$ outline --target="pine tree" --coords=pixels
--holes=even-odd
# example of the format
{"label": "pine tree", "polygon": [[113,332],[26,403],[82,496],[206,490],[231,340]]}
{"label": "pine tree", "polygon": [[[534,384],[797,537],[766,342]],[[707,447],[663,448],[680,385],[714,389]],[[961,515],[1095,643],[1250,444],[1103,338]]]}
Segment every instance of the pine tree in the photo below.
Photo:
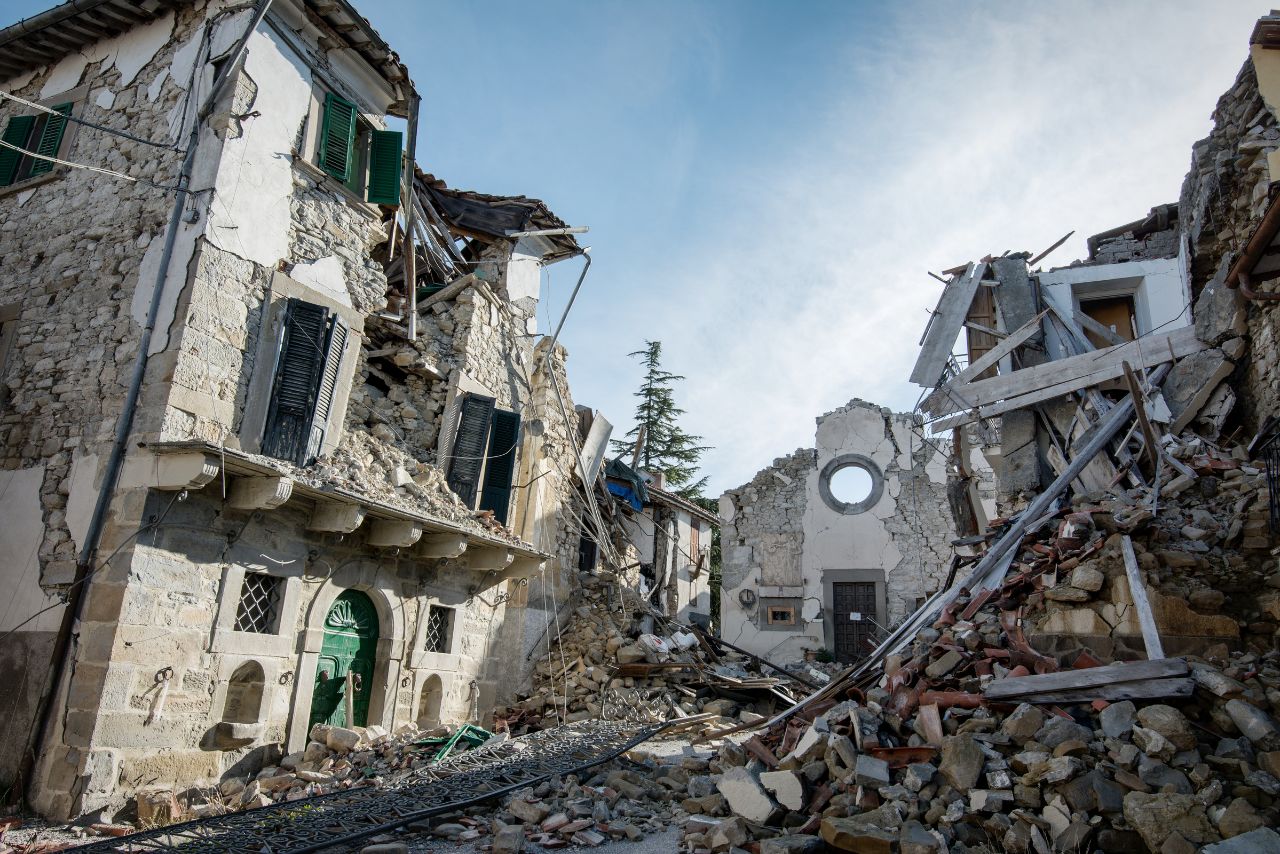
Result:
{"label": "pine tree", "polygon": [[627,439],[613,441],[614,451],[623,455],[627,463],[643,428],[644,438],[638,465],[646,471],[663,473],[669,488],[685,497],[699,497],[707,482],[706,476],[694,481],[702,453],[710,448],[699,444],[703,437],[689,434],[679,427],[678,418],[686,412],[675,405],[673,385],[684,377],[661,369],[661,341],[646,341],[644,349],[627,354],[640,360],[645,369],[645,377],[639,390],[633,395],[639,399],[635,414],[635,426],[626,435]]}

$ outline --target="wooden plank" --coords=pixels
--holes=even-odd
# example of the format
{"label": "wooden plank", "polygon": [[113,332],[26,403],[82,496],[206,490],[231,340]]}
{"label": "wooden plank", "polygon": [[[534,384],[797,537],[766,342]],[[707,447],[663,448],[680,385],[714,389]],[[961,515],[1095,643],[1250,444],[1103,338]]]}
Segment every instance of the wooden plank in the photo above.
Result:
{"label": "wooden plank", "polygon": [[970,265],[965,275],[954,282],[945,289],[927,329],[923,345],[909,380],[925,388],[933,387],[940,379],[961,330],[978,285],[987,268],[985,263]]}
{"label": "wooden plank", "polygon": [[1037,675],[998,679],[989,684],[983,693],[987,700],[1053,691],[1075,690],[1125,682],[1186,676],[1189,672],[1189,666],[1184,658],[1166,659],[1117,663],[1105,666]]}
{"label": "wooden plank", "polygon": [[1148,658],[1150,660],[1164,659],[1164,654],[1158,630],[1132,544],[1130,536],[1124,535],[1121,542],[1127,576],[1133,601],[1137,610]]}
{"label": "wooden plank", "polygon": [[1194,691],[1195,681],[1190,678],[1168,678],[1164,679],[1139,680],[1078,690],[1019,695],[1009,699],[1034,704],[1059,704],[1091,702],[1095,700],[1105,700],[1109,702],[1191,696]]}
{"label": "wooden plank", "polygon": [[[966,397],[963,390],[971,380],[1015,350],[1040,330],[1040,324],[1047,312],[1042,312],[1007,337],[959,373],[941,389],[937,390],[927,398],[922,407],[927,412],[934,412],[934,398],[940,395],[945,395],[945,389],[952,389],[962,398]],[[939,410],[943,412],[954,410]]]}
{"label": "wooden plank", "polygon": [[1114,345],[1125,343],[1125,339],[1116,334],[1111,328],[1099,322],[1093,318],[1081,312],[1074,312],[1073,317],[1076,323],[1084,330],[1091,332]]}
{"label": "wooden plank", "polygon": [[1157,466],[1157,461],[1160,448],[1156,435],[1148,418],[1146,410],[1147,400],[1136,375],[1128,361],[1123,361],[1122,367],[1130,392],[1136,402],[1135,411],[1138,425],[1142,432],[1144,439],[1144,446],[1143,451],[1150,465],[1153,473]]}
{"label": "wooden plank", "polygon": [[1041,364],[988,379],[969,383],[958,389],[968,406],[978,408],[1020,397],[1029,402],[1032,395],[1042,400],[1080,390],[1123,375],[1122,362],[1128,359],[1135,368],[1147,368],[1204,350],[1206,345],[1197,339],[1193,327],[1183,327],[1172,332]]}

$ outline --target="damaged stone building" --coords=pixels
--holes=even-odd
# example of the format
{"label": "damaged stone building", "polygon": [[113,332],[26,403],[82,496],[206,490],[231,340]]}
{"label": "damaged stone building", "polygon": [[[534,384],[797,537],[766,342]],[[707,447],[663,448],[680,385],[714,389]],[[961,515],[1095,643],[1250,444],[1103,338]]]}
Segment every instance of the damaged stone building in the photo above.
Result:
{"label": "damaged stone building", "polygon": [[562,349],[535,329],[542,267],[584,254],[564,223],[538,200],[457,191],[416,167],[413,150],[419,99],[405,65],[349,3],[296,0],[235,4],[199,0],[105,1],[62,5],[0,32],[0,152],[0,322],[0,575],[9,594],[0,621],[0,671],[13,735],[5,740],[0,785],[25,788],[34,807],[53,817],[116,809],[135,791],[153,784],[209,785],[301,749],[314,722],[381,726],[479,719],[528,676],[525,653],[538,643],[579,558],[578,444]]}
{"label": "damaged stone building", "polygon": [[[725,493],[720,500],[722,555],[721,634],[728,641],[773,661],[799,661],[807,651],[827,650],[837,660],[849,663],[865,655],[888,630],[944,585],[952,560],[952,542],[957,532],[949,507],[949,469],[953,452],[949,442],[926,441],[917,420],[857,399],[818,418],[814,449],[800,449],[758,473],[750,483]],[[856,494],[841,494],[838,482],[841,473],[851,469],[863,472],[863,488]],[[982,520],[995,513],[990,497],[978,502]],[[979,473],[985,467],[981,455],[971,454]]]}

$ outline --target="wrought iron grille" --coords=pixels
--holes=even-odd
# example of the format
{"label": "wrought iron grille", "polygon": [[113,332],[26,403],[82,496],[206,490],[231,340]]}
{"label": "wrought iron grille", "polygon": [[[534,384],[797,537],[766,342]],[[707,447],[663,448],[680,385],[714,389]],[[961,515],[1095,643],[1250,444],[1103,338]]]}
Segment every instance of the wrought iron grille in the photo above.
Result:
{"label": "wrought iron grille", "polygon": [[279,596],[280,578],[260,573],[246,573],[242,585],[235,623],[235,630],[244,632],[271,633],[275,632]]}
{"label": "wrought iron grille", "polygon": [[78,854],[177,851],[193,853],[232,852],[239,854],[302,854],[306,852],[359,850],[359,841],[438,815],[459,810],[556,777],[577,773],[607,762],[678,722],[642,728],[630,723],[586,721],[513,739],[493,739],[480,747],[394,777],[383,787],[355,788],[104,840],[76,849]]}
{"label": "wrought iron grille", "polygon": [[425,648],[427,652],[446,653],[450,650],[451,635],[454,613],[454,609],[448,607],[431,604],[429,608],[426,631]]}

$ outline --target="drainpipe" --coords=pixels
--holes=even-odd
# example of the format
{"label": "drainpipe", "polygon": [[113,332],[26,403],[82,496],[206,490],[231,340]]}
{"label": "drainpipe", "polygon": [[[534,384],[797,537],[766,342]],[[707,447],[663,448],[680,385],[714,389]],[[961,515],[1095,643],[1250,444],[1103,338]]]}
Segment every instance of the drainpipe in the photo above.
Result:
{"label": "drainpipe", "polygon": [[49,692],[41,704],[39,739],[24,759],[22,775],[29,792],[35,757],[43,753],[52,731],[55,718],[53,702],[67,670],[72,629],[81,618],[86,599],[84,591],[93,569],[108,509],[119,478],[149,357],[148,353],[186,200],[201,128],[211,113],[221,91],[233,72],[237,70],[249,39],[267,13],[272,0],[259,0],[252,18],[214,82],[192,125],[178,179],[176,196],[167,227],[165,241],[146,320],[122,412],[119,416],[112,449],[78,562],[74,581],[70,587],[52,659],[54,671]]}
{"label": "drainpipe", "polygon": [[1242,295],[1248,299],[1259,301],[1280,301],[1280,294],[1258,293],[1251,288],[1250,274],[1267,251],[1273,239],[1280,230],[1280,200],[1271,204],[1258,227],[1248,242],[1241,256],[1233,265],[1226,279],[1225,285],[1230,288],[1238,287]]}
{"label": "drainpipe", "polygon": [[580,252],[585,262],[568,302],[553,334],[548,352],[553,352],[560,333],[577,296],[592,262],[590,254],[591,248],[586,246]]}
{"label": "drainpipe", "polygon": [[1280,293],[1265,293],[1254,291],[1251,286],[1249,274],[1242,272],[1237,275],[1238,288],[1242,296],[1249,300],[1265,302],[1271,302],[1280,301]]}

